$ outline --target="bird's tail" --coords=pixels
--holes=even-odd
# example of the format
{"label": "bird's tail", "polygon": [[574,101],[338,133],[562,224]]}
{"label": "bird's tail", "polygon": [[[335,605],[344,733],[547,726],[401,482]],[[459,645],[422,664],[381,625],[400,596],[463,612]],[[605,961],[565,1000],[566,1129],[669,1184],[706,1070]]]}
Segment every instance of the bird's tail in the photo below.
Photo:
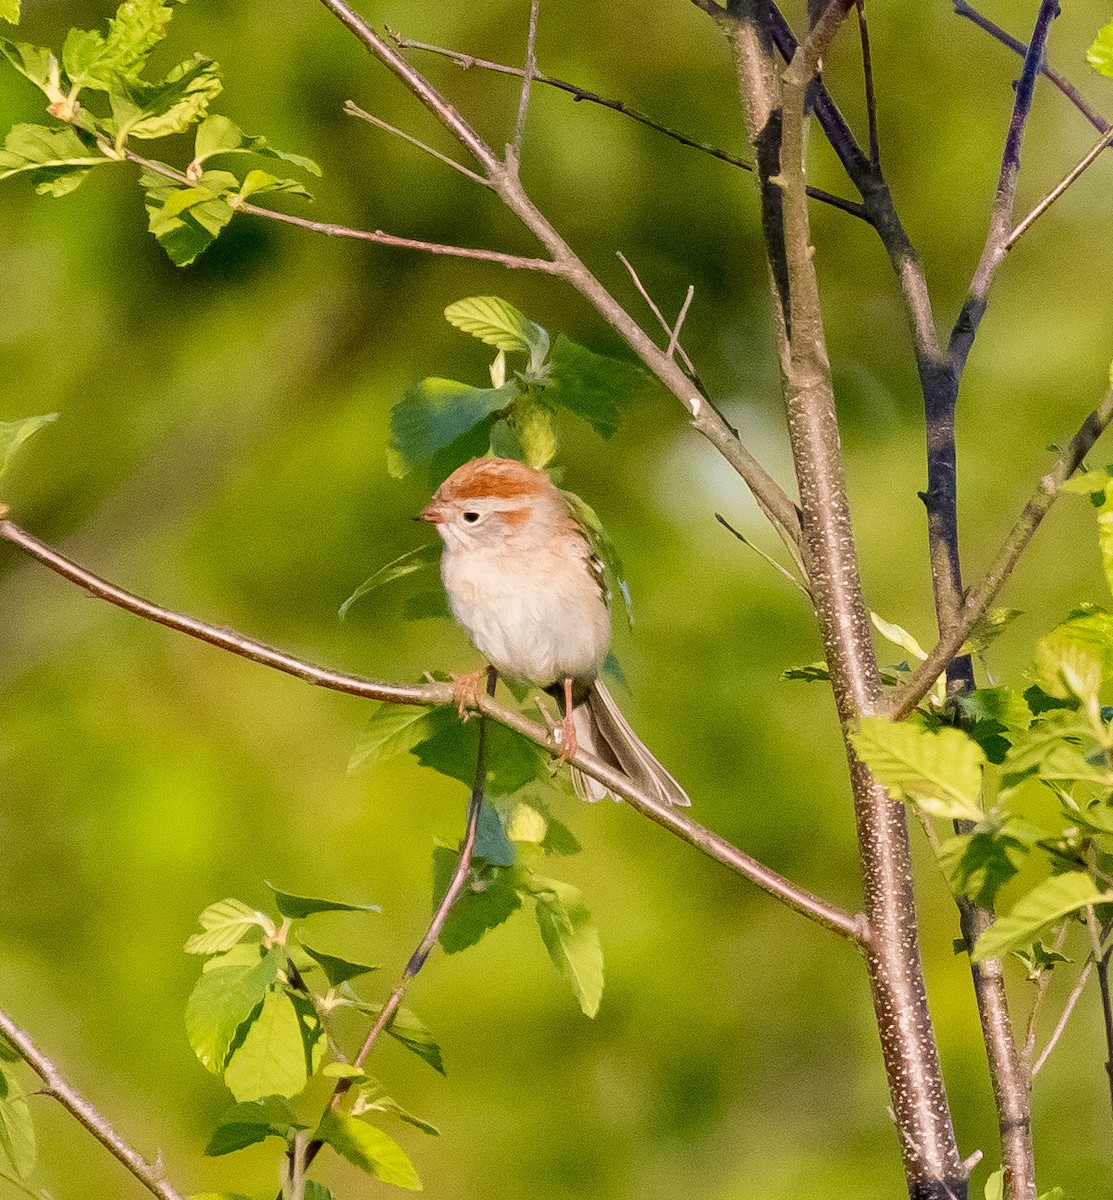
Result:
{"label": "bird's tail", "polygon": [[[586,698],[573,708],[573,721],[578,745],[628,776],[639,788],[667,805],[687,807],[691,802],[685,791],[667,769],[657,760],[632,729],[604,684],[597,679],[589,687]],[[612,794],[606,786],[572,767],[572,779],[577,794],[582,799],[594,802]]]}

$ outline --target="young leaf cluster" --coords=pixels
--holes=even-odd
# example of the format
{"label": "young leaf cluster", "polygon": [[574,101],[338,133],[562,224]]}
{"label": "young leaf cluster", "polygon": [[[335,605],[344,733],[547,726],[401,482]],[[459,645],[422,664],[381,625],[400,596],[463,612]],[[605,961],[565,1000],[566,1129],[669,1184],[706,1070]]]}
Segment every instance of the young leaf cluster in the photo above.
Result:
{"label": "young leaf cluster", "polygon": [[[186,1007],[186,1029],[192,1047],[205,1068],[222,1077],[235,1102],[214,1131],[205,1152],[212,1156],[224,1155],[273,1137],[285,1144],[288,1152],[312,1130],[312,1136],[376,1178],[415,1191],[422,1185],[403,1148],[369,1119],[369,1114],[386,1114],[435,1135],[435,1126],[411,1114],[389,1096],[382,1085],[341,1053],[329,1024],[332,1014],[345,1008],[376,1016],[381,1008],[359,996],[350,982],[379,968],[320,951],[303,938],[300,922],[317,914],[338,911],[372,911],[376,907],[298,896],[272,888],[281,921],[234,898],[211,905],[199,916],[201,930],[189,938],[184,949],[207,959]],[[429,1031],[415,1015],[400,1008],[385,1031],[439,1072],[444,1071],[441,1052]],[[302,1119],[294,1103],[314,1077],[345,1081],[343,1102],[331,1105],[315,1120]],[[330,1192],[317,1184],[315,1194],[326,1200]]]}
{"label": "young leaf cluster", "polygon": [[22,1181],[29,1177],[37,1162],[37,1144],[35,1131],[25,1092],[20,1079],[21,1055],[5,1038],[0,1038],[0,1176]]}
{"label": "young leaf cluster", "polygon": [[[133,160],[146,164],[140,175],[151,230],[176,265],[191,263],[218,235],[243,203],[262,194],[283,192],[310,197],[301,182],[272,174],[249,162],[240,168],[240,155],[288,162],[315,175],[321,171],[310,159],[277,151],[262,138],[247,136],[228,118],[208,114],[222,86],[218,64],[198,53],[173,67],[160,78],[147,78],[149,56],[166,36],[176,0],[124,0],[105,31],[70,29],[60,51],[0,39],[0,55],[43,93],[53,125],[20,123],[8,130],[0,156],[0,179],[27,173],[38,194],[60,197],[78,188],[94,167]],[[183,172],[135,153],[134,144],[187,133],[195,128],[193,156]]]}
{"label": "young leaf cluster", "polygon": [[[550,812],[553,798],[572,794],[551,771],[549,759],[536,746],[501,726],[489,726],[486,787],[466,887],[450,911],[440,934],[440,946],[450,954],[469,948],[527,904],[532,905],[543,944],[559,974],[567,981],[586,1016],[596,1015],[603,990],[603,955],[598,931],[578,889],[538,871],[547,857],[574,854],[580,848],[572,833]],[[372,716],[352,760],[353,767],[364,766],[408,751],[418,761],[470,786],[479,735],[473,724],[461,724],[453,710],[409,708],[382,703]],[[457,849],[439,844],[433,854],[434,904],[440,904],[459,861]]]}

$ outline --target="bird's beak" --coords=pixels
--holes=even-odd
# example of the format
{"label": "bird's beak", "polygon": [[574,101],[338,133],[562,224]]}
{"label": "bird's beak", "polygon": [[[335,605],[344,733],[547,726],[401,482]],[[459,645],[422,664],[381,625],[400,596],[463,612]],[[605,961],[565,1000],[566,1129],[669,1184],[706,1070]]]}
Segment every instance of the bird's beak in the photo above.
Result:
{"label": "bird's beak", "polygon": [[434,503],[430,503],[415,519],[428,521],[438,524],[445,523],[448,519],[445,510]]}

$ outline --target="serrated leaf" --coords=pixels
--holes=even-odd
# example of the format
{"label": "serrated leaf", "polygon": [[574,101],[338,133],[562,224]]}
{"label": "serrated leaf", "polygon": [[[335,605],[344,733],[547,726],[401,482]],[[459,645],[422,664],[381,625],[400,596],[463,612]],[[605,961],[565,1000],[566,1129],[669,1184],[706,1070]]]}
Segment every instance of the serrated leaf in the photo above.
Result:
{"label": "serrated leaf", "polygon": [[111,91],[110,98],[117,141],[122,143],[127,138],[152,139],[183,133],[203,117],[209,105],[222,89],[219,69],[214,62],[198,55],[172,69],[160,84],[137,83],[128,87],[126,92]]}
{"label": "serrated leaf", "polygon": [[294,1129],[299,1128],[295,1115],[285,1100],[275,1094],[256,1100],[238,1103],[223,1116],[205,1149],[205,1155],[215,1157],[230,1153],[261,1141],[270,1136],[286,1139]]}
{"label": "serrated leaf", "polygon": [[20,1091],[10,1088],[8,1094],[0,1100],[0,1148],[18,1178],[23,1179],[28,1177],[34,1169],[37,1159],[37,1144],[34,1126],[26,1099]]}
{"label": "serrated leaf", "polygon": [[200,123],[196,132],[193,164],[200,167],[208,158],[221,154],[251,154],[289,162],[316,176],[320,176],[322,172],[319,164],[306,157],[281,151],[271,146],[264,137],[247,135],[227,117],[216,115],[208,117]]}
{"label": "serrated leaf", "polygon": [[315,1136],[330,1145],[352,1164],[381,1180],[411,1190],[422,1190],[422,1185],[410,1160],[400,1146],[384,1132],[356,1118],[330,1110],[322,1120]]}
{"label": "serrated leaf", "polygon": [[234,210],[225,197],[233,192],[238,183],[234,176],[216,172],[206,172],[195,186],[183,187],[154,172],[145,170],[141,173],[140,181],[145,190],[145,205],[149,220],[149,229],[174,263],[180,266],[188,265],[211,244],[232,218]]}
{"label": "serrated leaf", "polygon": [[518,384],[513,381],[499,388],[477,388],[448,379],[426,378],[410,390],[391,410],[391,442],[388,454],[388,469],[393,476],[402,477],[418,465],[430,462],[437,455],[487,422],[495,413],[508,409],[518,396]]}
{"label": "serrated leaf", "polygon": [[536,917],[544,944],[556,968],[570,985],[585,1015],[592,1018],[596,1015],[602,997],[604,978],[603,954],[598,931],[578,889],[566,883],[531,875],[524,885],[536,902]]}
{"label": "serrated leaf", "polygon": [[185,1017],[187,1034],[191,1045],[203,1065],[212,1072],[219,1073],[225,1068],[233,1045],[245,1026],[254,1020],[277,975],[281,951],[272,947],[253,965],[222,966],[202,973],[188,1000]]}
{"label": "serrated leaf", "polygon": [[1017,735],[1002,764],[1002,776],[1006,786],[1012,786],[1029,775],[1037,775],[1044,783],[1069,785],[1083,780],[1105,786],[1113,781],[1110,771],[1101,764],[1089,761],[1089,747],[1093,745],[1091,730],[1073,709],[1050,710],[1021,735]]}
{"label": "serrated leaf", "polygon": [[[429,711],[427,724],[422,731],[425,736],[413,745],[412,752],[420,763],[462,783],[470,788],[474,782],[479,733],[479,721],[461,723],[454,708],[446,707]],[[510,795],[529,782],[548,777],[550,756],[533,743],[501,725],[489,724],[487,729],[488,763],[486,786],[488,794],[500,796]]]}
{"label": "serrated leaf", "polygon": [[349,980],[380,969],[380,965],[367,965],[354,962],[313,949],[302,941],[300,946],[322,970],[330,986],[335,987]]}
{"label": "serrated leaf", "polygon": [[959,706],[965,717],[972,723],[991,720],[998,722],[1004,729],[1020,732],[1025,731],[1031,726],[1033,715],[1024,697],[1011,688],[1002,686],[991,688],[980,688],[959,698]]}
{"label": "serrated leaf", "polygon": [[250,1101],[273,1095],[291,1097],[301,1092],[310,1078],[321,1065],[326,1048],[324,1033],[313,1005],[307,1000],[284,991],[271,989],[266,995],[261,1008],[246,1030],[240,1042],[233,1047],[224,1072],[224,1081],[238,1101]]}
{"label": "serrated leaf", "polygon": [[601,436],[610,437],[620,426],[624,411],[663,395],[663,385],[640,365],[611,358],[590,351],[560,334],[554,343],[549,360],[549,381],[545,393],[546,399],[588,421]]}
{"label": "serrated leaf", "polygon": [[496,296],[478,296],[464,299],[449,305],[444,312],[445,318],[456,328],[504,352],[520,351],[531,354],[541,347],[543,358],[548,349],[548,333],[506,301]]}
{"label": "serrated leaf", "polygon": [[1094,703],[1103,678],[1113,672],[1113,615],[1101,609],[1093,608],[1071,617],[1037,643],[1036,670],[1039,683],[1050,695],[1061,698],[1077,697]]}
{"label": "serrated leaf", "polygon": [[1099,30],[1094,41],[1087,50],[1086,59],[1091,67],[1106,77],[1113,78],[1113,20]]}
{"label": "serrated leaf", "polygon": [[947,728],[934,732],[909,722],[894,723],[882,716],[864,718],[850,738],[856,753],[867,765],[877,780],[886,786],[894,799],[912,799],[929,815],[954,819],[979,820],[983,817],[980,802],[982,768],[986,762],[986,755],[979,745],[957,729]]}
{"label": "serrated leaf", "polygon": [[229,898],[209,906],[200,914],[199,919],[203,932],[189,936],[184,946],[186,953],[209,954],[230,949],[241,941],[251,929],[257,927],[267,934],[275,932],[273,922],[264,914],[233,898]]}
{"label": "serrated leaf", "polygon": [[0,19],[14,25],[18,24],[20,19],[20,0],[0,0]]}
{"label": "serrated leaf", "polygon": [[354,603],[367,594],[397,579],[405,577],[423,569],[431,563],[439,561],[443,545],[439,541],[425,545],[406,552],[382,566],[358,587],[340,606],[339,614],[342,619]]}
{"label": "serrated leaf", "polygon": [[967,655],[981,653],[1008,629],[1012,622],[1024,614],[1021,610],[998,607],[994,607],[986,611],[975,624],[968,638],[959,649],[959,655]]}
{"label": "serrated leaf", "polygon": [[1084,907],[1113,900],[1113,892],[1102,892],[1087,873],[1073,871],[1049,877],[1035,886],[978,938],[973,955],[974,962],[1000,956],[1016,947],[1031,943],[1045,926]]}
{"label": "serrated leaf", "polygon": [[42,427],[58,418],[58,413],[50,413],[8,422],[0,422],[0,477],[4,474],[20,449]]}
{"label": "serrated leaf", "polygon": [[37,192],[58,197],[75,189],[83,180],[91,167],[113,161],[87,147],[71,126],[55,129],[33,124],[16,124],[7,134],[0,155],[0,180],[31,171],[31,181]]}
{"label": "serrated leaf", "polygon": [[278,889],[268,882],[267,885],[274,894],[279,911],[285,917],[292,919],[303,918],[316,913],[336,911],[354,911],[377,912],[381,911],[380,906],[372,904],[355,904],[325,899],[306,897],[288,893]]}
{"label": "serrated leaf", "polygon": [[[477,943],[486,933],[504,923],[520,906],[520,899],[515,889],[502,879],[499,871],[486,870],[475,874],[468,882],[446,918],[438,940],[446,953],[457,953]],[[440,904],[459,859],[458,853],[448,847],[436,846],[433,853],[434,907]]]}
{"label": "serrated leaf", "polygon": [[1012,835],[1007,826],[997,830],[978,829],[973,833],[955,836],[943,842],[938,851],[939,862],[949,885],[955,894],[966,896],[987,908],[993,906],[997,892],[1017,874],[1032,846],[1024,839]]}
{"label": "serrated leaf", "polygon": [[171,5],[160,0],[124,0],[108,23],[107,36],[97,32],[71,29],[63,47],[62,60],[67,74],[75,88],[89,87],[100,90],[109,90],[123,82],[137,80],[152,50],[166,35],[166,28],[172,16]]}

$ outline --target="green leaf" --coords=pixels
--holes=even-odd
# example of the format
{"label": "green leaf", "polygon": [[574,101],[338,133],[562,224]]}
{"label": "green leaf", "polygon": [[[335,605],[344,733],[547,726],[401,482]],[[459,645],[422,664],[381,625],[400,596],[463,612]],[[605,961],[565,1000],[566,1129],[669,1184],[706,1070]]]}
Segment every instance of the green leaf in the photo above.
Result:
{"label": "green leaf", "polygon": [[26,1179],[34,1169],[37,1158],[37,1145],[34,1127],[26,1099],[22,1093],[9,1082],[7,1094],[0,1101],[0,1149],[19,1179]]}
{"label": "green leaf", "polygon": [[197,55],[192,59],[177,65],[160,84],[135,83],[125,92],[111,91],[110,98],[114,121],[114,133],[119,143],[127,138],[152,139],[183,133],[203,117],[210,103],[223,90],[218,67],[214,62]]}
{"label": "green leaf", "polygon": [[183,187],[152,171],[143,170],[139,179],[145,191],[145,204],[149,220],[149,229],[174,263],[180,266],[188,265],[211,244],[232,218],[234,211],[226,197],[234,192],[239,183],[234,176],[219,172],[205,172],[195,186]]}
{"label": "green leaf", "polygon": [[357,963],[321,952],[310,947],[303,942],[300,942],[301,947],[323,971],[330,986],[335,987],[349,980],[380,969],[380,965],[368,965]]}
{"label": "green leaf", "polygon": [[14,25],[19,23],[20,17],[20,0],[0,0],[0,19]]}
{"label": "green leaf", "polygon": [[273,1095],[291,1097],[300,1093],[322,1062],[326,1048],[324,1033],[313,1005],[307,1000],[280,990],[271,990],[266,995],[258,1015],[252,1020],[239,1044],[232,1048],[223,1079],[237,1101],[250,1101]]}
{"label": "green leaf", "polygon": [[493,866],[511,867],[515,863],[515,851],[503,828],[498,811],[490,802],[484,799],[481,804],[477,825],[476,838],[473,853],[473,859],[482,860]]}
{"label": "green leaf", "polygon": [[435,543],[431,543],[406,552],[382,566],[366,580],[344,601],[339,610],[339,614],[342,619],[354,603],[365,595],[390,582],[414,573],[439,560],[441,554],[442,546],[439,540]]}
{"label": "green leaf", "polygon": [[309,1180],[304,1180],[303,1200],[336,1200],[333,1192],[326,1186],[315,1181]]}
{"label": "green leaf", "polygon": [[554,964],[570,985],[585,1015],[593,1018],[598,1010],[603,990],[603,956],[599,935],[578,889],[566,883],[531,875],[524,885],[536,901],[536,916],[543,941]]}
{"label": "green leaf", "polygon": [[264,137],[247,135],[227,117],[217,115],[208,117],[200,123],[196,131],[193,168],[199,168],[208,158],[221,154],[250,154],[289,162],[316,176],[323,174],[319,165],[307,157],[280,151],[270,146]]}
{"label": "green leaf", "polygon": [[237,944],[256,926],[269,936],[275,932],[274,923],[265,915],[233,897],[211,905],[200,914],[199,922],[204,932],[190,936],[184,946],[186,953],[209,954],[226,950]]}
{"label": "green leaf", "polygon": [[53,102],[62,98],[59,73],[59,64],[52,52],[48,49],[24,43],[13,43],[5,39],[0,39],[0,52],[16,70],[34,84]]}
{"label": "green leaf", "polygon": [[1099,30],[1095,39],[1087,51],[1086,59],[1090,66],[1106,77],[1113,78],[1113,20]]}
{"label": "green leaf", "polygon": [[31,181],[37,193],[59,197],[72,191],[81,183],[92,166],[114,161],[102,154],[90,151],[72,127],[55,129],[33,124],[16,124],[7,134],[0,155],[0,181],[24,172],[32,172]]}
{"label": "green leaf", "polygon": [[986,1181],[984,1191],[985,1200],[1004,1200],[1004,1173],[1003,1169],[998,1169],[989,1176]]}
{"label": "green leaf", "polygon": [[[510,407],[518,395],[518,384],[512,381],[499,388],[477,388],[455,381],[437,378],[426,378],[410,390],[391,411],[391,442],[388,454],[388,469],[393,476],[402,477],[418,465],[429,462],[438,452],[443,451],[474,430],[494,414]],[[488,435],[484,431],[482,441],[487,442]]]}
{"label": "green leaf", "polygon": [[1019,946],[1031,943],[1045,926],[1086,906],[1113,900],[1113,892],[1101,892],[1087,873],[1073,871],[1049,877],[1035,886],[978,938],[973,955],[974,962],[998,956]]}
{"label": "green leaf", "polygon": [[50,413],[8,422],[0,422],[0,477],[4,474],[21,448],[39,429],[58,418],[58,413]]}
{"label": "green leaf", "polygon": [[283,916],[292,919],[304,918],[315,913],[335,911],[382,911],[378,905],[370,904],[353,904],[331,900],[305,897],[281,891],[268,882],[267,885],[274,893],[278,909]]}
{"label": "green leaf", "polygon": [[1016,737],[1002,764],[1002,777],[1006,786],[1013,786],[1029,775],[1035,774],[1045,783],[1070,785],[1082,780],[1104,786],[1112,781],[1110,771],[1102,765],[1088,761],[1089,747],[1093,745],[1092,731],[1072,708],[1053,710],[1035,722],[1025,734]]}
{"label": "green leaf", "polygon": [[[386,1027],[387,1033],[441,1074],[445,1074],[442,1053],[431,1032],[420,1019],[410,1010],[400,1006]],[[361,1002],[358,1007],[371,1015],[377,1016],[383,1010],[381,1005]]]}
{"label": "green leaf", "polygon": [[279,193],[292,194],[312,201],[313,196],[300,181],[287,178],[281,178],[260,169],[252,169],[245,175],[237,194],[245,200],[257,195]]}
{"label": "green leaf", "polygon": [[914,637],[900,626],[885,620],[872,610],[869,615],[872,623],[884,638],[903,649],[917,661],[922,662],[928,655]]}
{"label": "green leaf", "polygon": [[1089,608],[1073,616],[1037,643],[1036,670],[1039,684],[1052,696],[1063,698],[1075,696],[1084,701],[1095,702],[1103,677],[1113,673],[1113,615],[1099,608]]}
{"label": "green leaf", "polygon": [[411,750],[432,733],[436,727],[431,720],[432,710],[416,706],[380,702],[365,726],[359,742],[349,761],[348,770],[352,771]]}
{"label": "green leaf", "polygon": [[1032,713],[1024,697],[1011,688],[1002,686],[991,688],[980,688],[959,698],[959,706],[965,717],[973,723],[992,720],[997,722],[1005,729],[1016,732],[1026,731],[1032,724]]}
{"label": "green leaf", "polygon": [[549,338],[547,332],[506,301],[496,296],[478,296],[462,300],[448,306],[444,313],[446,319],[455,327],[504,352],[522,351],[533,356],[540,350],[538,361],[543,360],[548,351]]}
{"label": "green leaf", "polygon": [[[1011,817],[1000,829],[981,829],[946,840],[939,848],[938,857],[948,883],[955,895],[965,895],[985,907],[992,907],[998,890],[1014,877],[1031,849],[1034,840],[1019,835],[1022,823]],[[1036,841],[1041,833],[1036,830]]]}
{"label": "green leaf", "polygon": [[213,1073],[220,1073],[226,1066],[234,1043],[244,1027],[253,1021],[277,975],[281,951],[272,947],[253,965],[222,966],[202,973],[188,1000],[185,1015],[187,1034],[192,1047],[204,1066]]}
{"label": "green leaf", "polygon": [[588,421],[601,436],[609,437],[619,428],[624,410],[664,395],[663,387],[656,378],[639,365],[614,359],[592,352],[559,334],[550,355],[549,380],[545,393],[547,399]]}
{"label": "green leaf", "polygon": [[856,754],[866,763],[877,780],[886,786],[894,799],[913,799],[924,812],[933,816],[979,821],[983,816],[980,803],[982,769],[987,759],[979,745],[957,729],[945,728],[933,732],[910,722],[894,723],[882,716],[864,718],[851,738]]}
{"label": "green leaf", "polygon": [[367,1077],[365,1082],[358,1086],[351,1110],[352,1116],[359,1116],[368,1111],[377,1111],[386,1112],[432,1136],[439,1136],[440,1131],[435,1125],[416,1116],[406,1110],[391,1097],[377,1080]]}
{"label": "green leaf", "polygon": [[[456,953],[477,943],[486,933],[504,923],[520,906],[521,902],[516,890],[507,884],[499,870],[478,872],[471,878],[448,914],[438,940],[446,953]],[[434,905],[439,905],[459,860],[458,852],[448,847],[436,846],[433,853]]]}
{"label": "green leaf", "polygon": [[422,1186],[411,1162],[400,1146],[384,1132],[356,1118],[331,1110],[325,1114],[315,1136],[330,1145],[352,1164],[383,1181],[411,1190],[421,1190]]}
{"label": "green leaf", "polygon": [[[479,721],[461,723],[453,707],[431,710],[425,730],[426,736],[413,746],[412,752],[421,764],[459,781],[470,788],[474,782],[479,733]],[[549,776],[549,756],[533,743],[501,725],[489,723],[487,731],[488,750],[487,793],[493,795],[511,795],[527,783]]]}
{"label": "green leaf", "polygon": [[162,0],[124,0],[108,23],[108,32],[106,36],[94,31],[70,30],[63,47],[62,60],[66,72],[75,88],[87,87],[102,90],[111,90],[124,82],[137,80],[153,48],[165,37],[172,12],[170,5]]}
{"label": "green leaf", "polygon": [[293,1111],[283,1098],[272,1094],[264,1098],[236,1104],[224,1115],[204,1151],[207,1156],[220,1156],[259,1142],[271,1135],[287,1139],[293,1130],[300,1128]]}
{"label": "green leaf", "polygon": [[780,675],[781,681],[818,682],[829,682],[830,674],[826,662],[821,662],[786,668]]}
{"label": "green leaf", "polygon": [[1025,965],[1029,980],[1035,982],[1043,972],[1052,970],[1058,962],[1068,963],[1073,960],[1053,949],[1048,948],[1042,941],[1037,940],[1031,947],[1013,950],[1011,954]]}

